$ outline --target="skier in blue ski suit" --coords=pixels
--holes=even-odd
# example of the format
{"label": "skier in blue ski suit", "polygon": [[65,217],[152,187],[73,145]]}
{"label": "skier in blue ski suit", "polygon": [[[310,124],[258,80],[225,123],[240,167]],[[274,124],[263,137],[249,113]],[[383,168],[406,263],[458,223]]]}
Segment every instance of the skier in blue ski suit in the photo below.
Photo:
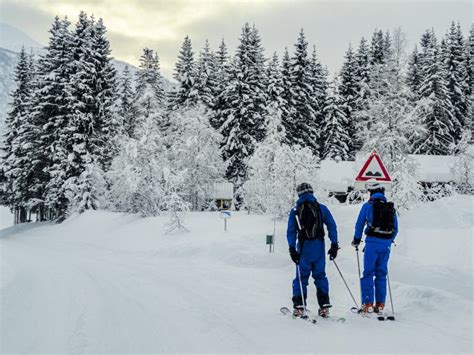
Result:
{"label": "skier in blue ski suit", "polygon": [[[312,189],[311,185],[304,183],[297,186],[298,199],[295,207],[291,209],[288,220],[287,237],[291,258],[296,263],[296,276],[292,283],[293,293],[293,303],[295,312],[304,308],[299,281],[298,272],[298,266],[300,270],[304,302],[306,305],[308,279],[311,273],[317,290],[317,298],[320,308],[319,312],[321,316],[329,316],[328,308],[330,307],[329,294],[329,285],[325,270],[325,253],[324,230],[322,227],[317,239],[306,239],[302,241],[298,238],[298,222],[296,218],[296,212],[299,206],[306,201],[313,202],[317,202]],[[332,261],[337,255],[338,245],[337,226],[329,210],[325,205],[319,204],[322,220],[322,222],[326,225],[331,245],[328,253]]]}
{"label": "skier in blue ski suit", "polygon": [[[398,233],[398,222],[396,212],[394,212],[393,219],[393,230],[392,234],[385,237],[376,236],[372,235],[371,229],[373,218],[373,207],[376,199],[387,203],[387,200],[384,194],[385,189],[377,183],[372,183],[367,187],[371,195],[369,201],[364,203],[361,209],[355,225],[354,238],[352,244],[356,249],[360,244],[364,228],[367,224],[365,231],[364,266],[363,276],[360,281],[361,282],[362,312],[367,313],[373,312],[381,313],[385,305],[386,295],[386,288],[388,268],[388,263],[391,245]],[[374,287],[375,289],[375,307],[373,306],[374,298]]]}

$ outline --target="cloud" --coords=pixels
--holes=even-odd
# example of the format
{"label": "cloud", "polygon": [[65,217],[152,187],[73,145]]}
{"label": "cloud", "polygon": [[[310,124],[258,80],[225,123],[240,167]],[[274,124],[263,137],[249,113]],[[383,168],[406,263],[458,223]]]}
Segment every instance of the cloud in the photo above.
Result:
{"label": "cloud", "polygon": [[247,22],[254,23],[260,31],[267,56],[276,50],[280,55],[286,45],[291,52],[299,30],[302,26],[311,45],[316,44],[319,59],[333,72],[339,69],[349,42],[357,46],[361,36],[370,37],[374,28],[389,29],[399,26],[406,32],[411,45],[418,41],[421,34],[426,28],[434,27],[439,35],[443,35],[451,20],[460,21],[465,29],[471,24],[472,3],[468,1],[388,0],[198,0],[0,0],[0,20],[21,29],[38,41],[46,44],[48,37],[48,30],[55,15],[67,15],[74,24],[79,11],[83,10],[97,18],[102,16],[107,27],[114,57],[137,65],[143,47],[155,48],[159,54],[164,75],[170,78],[183,37],[190,34],[195,52],[201,48],[208,37],[212,47],[217,48],[221,38],[225,39],[231,53],[235,50],[243,23]]}

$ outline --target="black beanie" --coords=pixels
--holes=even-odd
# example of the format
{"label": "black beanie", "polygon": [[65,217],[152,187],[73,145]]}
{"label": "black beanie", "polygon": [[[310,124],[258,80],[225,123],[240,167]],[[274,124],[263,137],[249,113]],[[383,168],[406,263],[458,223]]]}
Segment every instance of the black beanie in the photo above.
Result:
{"label": "black beanie", "polygon": [[296,191],[299,197],[306,193],[313,193],[313,189],[311,185],[308,183],[301,183],[296,187]]}

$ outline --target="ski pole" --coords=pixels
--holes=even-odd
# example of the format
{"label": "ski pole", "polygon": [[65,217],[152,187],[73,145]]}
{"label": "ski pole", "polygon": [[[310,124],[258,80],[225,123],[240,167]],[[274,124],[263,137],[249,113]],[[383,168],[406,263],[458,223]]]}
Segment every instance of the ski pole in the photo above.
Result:
{"label": "ski pole", "polygon": [[356,252],[357,262],[358,269],[359,283],[360,293],[361,301],[361,305],[362,303],[362,298],[361,281],[361,274],[360,267],[359,254],[359,250],[357,245],[355,248]]}
{"label": "ski pole", "polygon": [[337,264],[333,258],[333,260],[334,264],[338,271],[347,289],[355,304],[357,309],[359,309],[359,307],[355,299],[342,274]]}
{"label": "ski pole", "polygon": [[389,291],[389,293],[391,305],[392,316],[388,316],[387,319],[390,320],[395,320],[395,316],[394,312],[393,301],[390,282],[388,271],[387,273],[387,279]]}
{"label": "ski pole", "polygon": [[304,299],[302,283],[300,269],[299,264],[297,264],[297,268],[299,283],[300,290],[301,294],[302,304],[304,308],[304,313],[306,316],[306,304]]}

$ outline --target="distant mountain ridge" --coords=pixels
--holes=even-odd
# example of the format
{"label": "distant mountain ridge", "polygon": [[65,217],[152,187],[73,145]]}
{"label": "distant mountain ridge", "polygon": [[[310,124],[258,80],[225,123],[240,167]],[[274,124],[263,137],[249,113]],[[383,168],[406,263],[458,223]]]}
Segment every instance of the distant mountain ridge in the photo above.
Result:
{"label": "distant mountain ridge", "polygon": [[19,52],[22,46],[28,49],[40,49],[44,46],[34,40],[25,33],[19,29],[10,25],[4,23],[0,23],[0,47],[14,52]]}

